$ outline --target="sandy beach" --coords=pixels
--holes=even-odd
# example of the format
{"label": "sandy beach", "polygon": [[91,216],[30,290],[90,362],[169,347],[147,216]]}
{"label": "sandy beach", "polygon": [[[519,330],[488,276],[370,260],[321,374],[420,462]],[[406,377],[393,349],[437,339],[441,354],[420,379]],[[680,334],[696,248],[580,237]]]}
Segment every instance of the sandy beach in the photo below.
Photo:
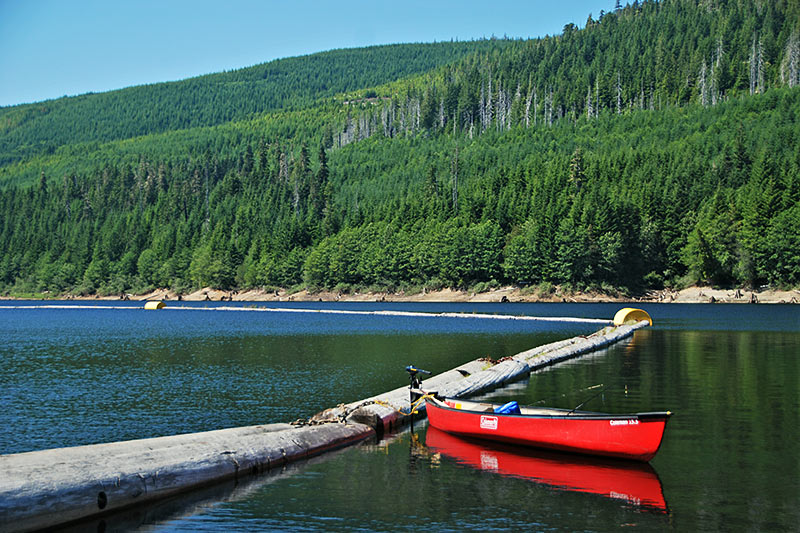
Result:
{"label": "sandy beach", "polygon": [[403,302],[564,302],[675,303],[800,303],[800,290],[779,290],[721,289],[694,286],[678,291],[668,290],[652,291],[640,297],[620,297],[596,292],[562,294],[557,289],[551,294],[544,296],[524,291],[516,287],[503,287],[479,293],[448,289],[418,292],[411,294],[386,292],[340,293],[328,291],[310,292],[306,290],[290,293],[286,290],[268,291],[260,290],[232,291],[204,288],[188,294],[179,295],[167,289],[161,289],[138,295],[66,297],[61,300],[116,300],[125,299],[135,301],[160,300],[167,301],[248,301],[257,302],[298,301]]}

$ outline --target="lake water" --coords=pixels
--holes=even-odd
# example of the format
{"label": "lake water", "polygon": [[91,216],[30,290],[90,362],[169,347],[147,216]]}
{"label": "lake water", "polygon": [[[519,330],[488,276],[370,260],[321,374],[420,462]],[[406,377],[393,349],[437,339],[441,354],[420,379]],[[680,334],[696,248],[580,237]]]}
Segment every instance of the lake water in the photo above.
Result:
{"label": "lake water", "polygon": [[[633,467],[624,462],[584,460],[570,455],[533,453],[452,439],[422,425],[386,439],[337,451],[238,483],[217,486],[82,526],[160,531],[267,530],[329,531],[334,530],[612,530],[793,530],[800,519],[800,305],[643,305],[656,324],[611,348],[534,373],[526,380],[485,395],[494,400],[572,408],[586,400],[585,409],[613,412],[673,410],[660,452],[648,467]],[[149,312],[132,303],[111,311],[92,304],[80,309],[37,309],[34,302],[0,302],[0,454],[307,418],[322,409],[387,391],[406,383],[405,365],[412,363],[437,373],[479,357],[512,355],[533,346],[598,330],[598,324],[451,318],[212,310],[215,304],[179,304],[190,308]],[[349,310],[397,310],[611,318],[620,304],[269,304],[257,306]]]}

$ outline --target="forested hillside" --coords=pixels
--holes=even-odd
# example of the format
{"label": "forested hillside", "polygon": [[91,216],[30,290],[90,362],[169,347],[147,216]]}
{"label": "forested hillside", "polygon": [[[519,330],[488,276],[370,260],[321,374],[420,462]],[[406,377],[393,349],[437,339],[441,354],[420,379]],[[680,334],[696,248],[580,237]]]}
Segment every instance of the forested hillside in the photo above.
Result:
{"label": "forested hillside", "polygon": [[13,185],[0,192],[0,288],[17,294],[40,292],[119,293],[166,286],[182,292],[209,285],[220,288],[281,287],[337,288],[486,287],[501,284],[635,291],[702,281],[720,285],[800,286],[800,14],[797,1],[667,0],[619,5],[579,28],[569,23],[561,35],[536,40],[471,43],[477,49],[455,62],[440,61],[425,73],[370,82],[339,88],[335,96],[318,86],[296,93],[291,82],[272,89],[267,112],[236,121],[210,120],[207,127],[181,128],[178,123],[139,138],[68,143],[47,153],[14,145],[18,157],[2,169],[3,182]]}
{"label": "forested hillside", "polygon": [[98,94],[90,94],[13,107],[0,108],[0,167],[35,154],[51,153],[60,146],[90,141],[100,142],[174,130],[215,125],[276,109],[305,107],[324,97],[329,97],[343,92],[375,86],[413,74],[424,72],[477,51],[503,48],[508,42],[499,40],[377,46],[368,48],[335,50],[306,56],[283,59],[233,71],[202,76],[181,81],[140,86]]}

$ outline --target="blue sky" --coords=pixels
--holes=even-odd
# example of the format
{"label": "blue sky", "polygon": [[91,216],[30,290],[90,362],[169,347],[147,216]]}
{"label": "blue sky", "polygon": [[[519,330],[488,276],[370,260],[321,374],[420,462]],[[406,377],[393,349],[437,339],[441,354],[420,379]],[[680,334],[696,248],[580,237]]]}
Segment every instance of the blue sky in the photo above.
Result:
{"label": "blue sky", "polygon": [[455,39],[465,40],[490,36],[535,37],[558,33],[570,21],[582,27],[590,13],[597,18],[601,10],[612,11],[615,0],[456,0],[403,0],[392,2],[349,0],[332,1],[326,0],[138,0],[0,0],[0,106],[37,101],[89,92],[98,92],[152,82],[176,80],[198,75],[249,66],[274,59],[333,49],[403,42],[427,42]]}

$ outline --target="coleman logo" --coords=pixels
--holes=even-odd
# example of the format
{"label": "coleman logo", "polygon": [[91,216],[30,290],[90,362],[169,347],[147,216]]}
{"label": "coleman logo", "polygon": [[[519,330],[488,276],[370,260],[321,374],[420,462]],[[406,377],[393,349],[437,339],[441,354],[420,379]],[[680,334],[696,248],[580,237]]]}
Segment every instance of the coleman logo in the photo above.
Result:
{"label": "coleman logo", "polygon": [[482,449],[480,458],[481,468],[485,470],[498,470],[498,459],[493,453],[483,450]]}
{"label": "coleman logo", "polygon": [[610,420],[610,425],[614,426],[619,425],[637,425],[639,424],[639,420],[635,419],[624,419],[622,420]]}
{"label": "coleman logo", "polygon": [[488,416],[482,415],[480,419],[480,429],[496,430],[498,426],[498,418],[494,416]]}

